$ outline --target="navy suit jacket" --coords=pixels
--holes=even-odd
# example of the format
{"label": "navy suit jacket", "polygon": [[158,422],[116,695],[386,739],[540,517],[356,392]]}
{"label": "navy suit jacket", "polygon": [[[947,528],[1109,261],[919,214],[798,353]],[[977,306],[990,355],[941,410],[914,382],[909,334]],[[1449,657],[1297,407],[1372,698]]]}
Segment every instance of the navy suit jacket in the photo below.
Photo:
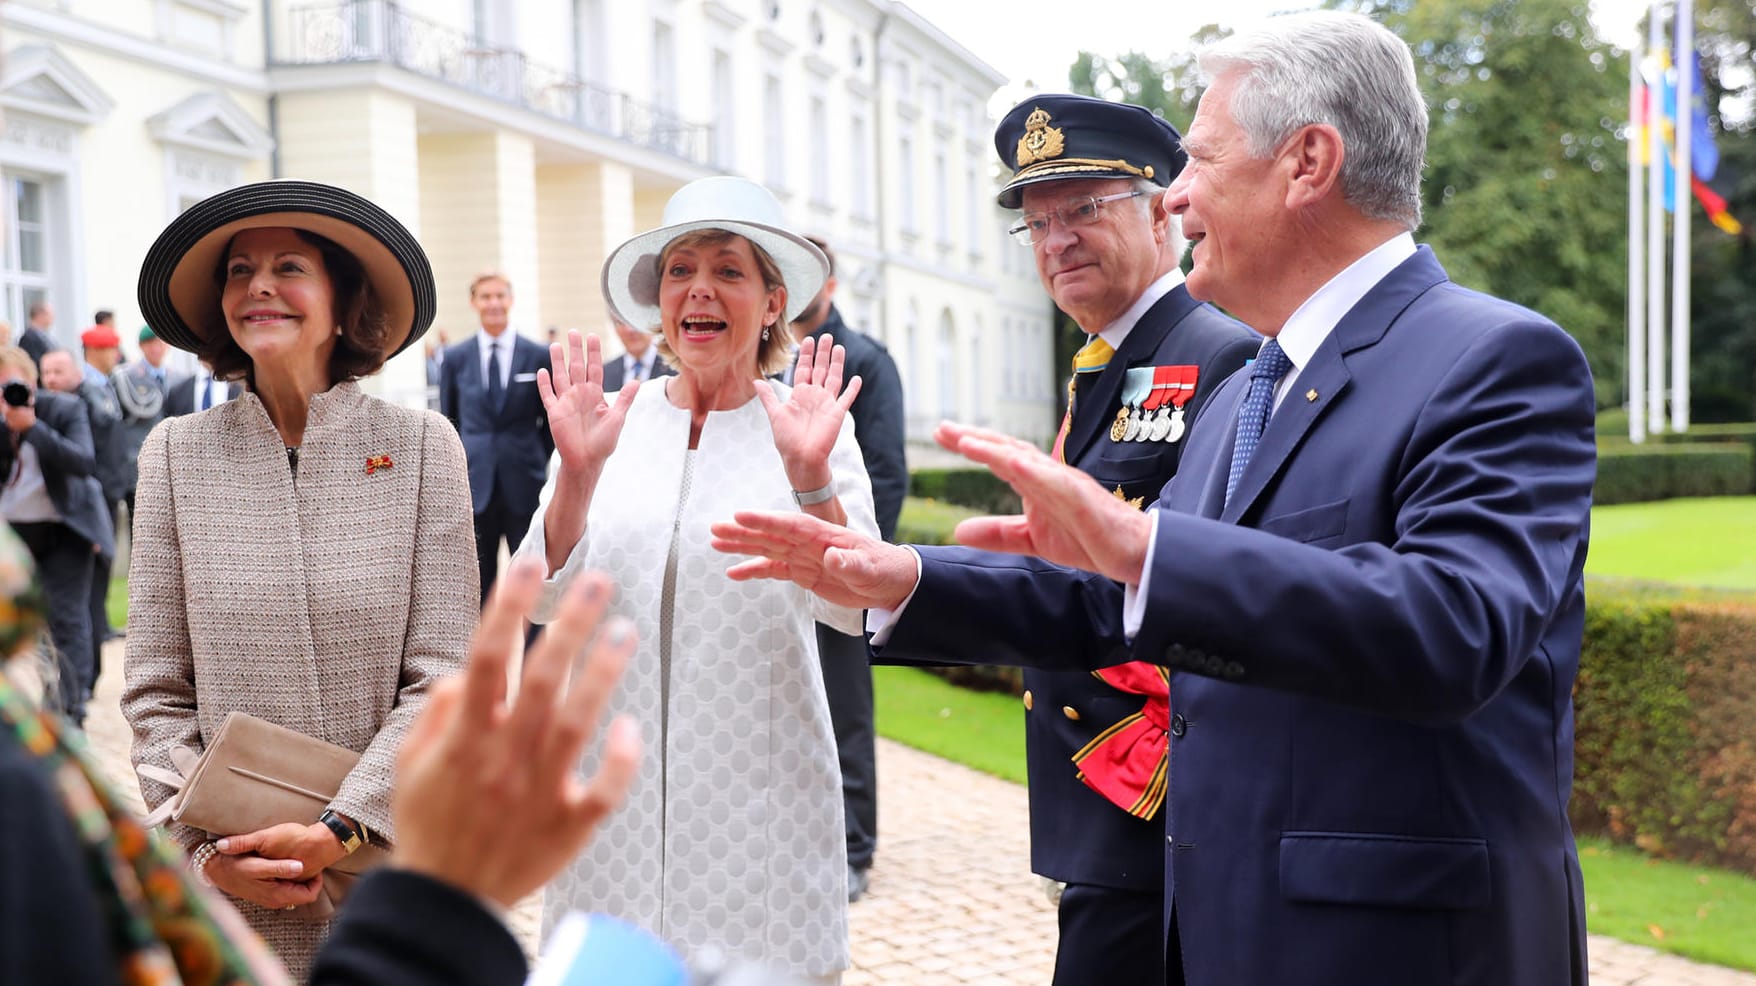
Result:
{"label": "navy suit jacket", "polygon": [[[1036,873],[1065,882],[1155,892],[1163,889],[1163,819],[1141,819],[1129,814],[1080,781],[1072,756],[1121,719],[1141,710],[1144,698],[1112,687],[1088,673],[1026,669],[1023,682],[1031,698],[1026,715],[1032,869]],[[1256,353],[1262,338],[1208,305],[1196,302],[1180,284],[1148,309],[1131,330],[1107,368],[1081,390],[1064,447],[1065,460],[1125,497],[1151,503],[1176,470],[1187,437],[1175,443],[1112,441],[1109,430],[1122,406],[1123,383],[1129,367],[1198,365],[1197,387],[1184,411],[1190,423],[1221,382]]]}
{"label": "navy suit jacket", "polygon": [[[168,383],[163,408],[163,417],[171,417],[197,413],[196,401],[194,391],[199,375],[190,375]],[[239,381],[233,380],[227,386],[227,400],[235,399],[242,393],[243,387]]]}
{"label": "navy suit jacket", "polygon": [[1576,342],[1537,313],[1455,286],[1423,247],[1343,317],[1275,412],[1229,506],[1222,504],[1237,414],[1249,381],[1238,373],[1212,399],[1159,506],[1143,625],[1131,642],[1122,633],[1123,589],[1107,579],[1010,556],[967,557],[922,548],[923,580],[883,652],[913,658],[978,650],[994,662],[1097,667],[1137,658],[1173,667],[1166,879],[1190,986],[1280,986],[1284,984],[1543,986],[1586,983],[1582,884],[1566,810],[1573,769],[1572,689],[1583,630],[1582,579],[1595,455],[1590,371]]}
{"label": "navy suit jacket", "polygon": [[812,335],[817,338],[828,332],[845,350],[844,379],[859,375],[863,385],[849,412],[855,423],[855,434],[872,488],[876,521],[883,539],[892,539],[909,484],[905,450],[906,406],[900,374],[892,356],[881,342],[846,326],[838,310],[832,304],[829,315]]}
{"label": "navy suit jacket", "polygon": [[509,510],[533,515],[554,446],[536,381],[536,370],[550,368],[549,349],[523,336],[515,336],[511,369],[498,413],[488,407],[477,335],[447,348],[440,371],[440,410],[456,426],[467,456],[474,512],[484,513],[498,488]]}
{"label": "navy suit jacket", "polygon": [[[604,367],[604,389],[606,393],[618,391],[623,387],[625,369],[623,356],[616,356],[607,361]],[[654,353],[649,379],[657,378],[662,376],[675,375],[676,370],[667,363],[660,354]]]}

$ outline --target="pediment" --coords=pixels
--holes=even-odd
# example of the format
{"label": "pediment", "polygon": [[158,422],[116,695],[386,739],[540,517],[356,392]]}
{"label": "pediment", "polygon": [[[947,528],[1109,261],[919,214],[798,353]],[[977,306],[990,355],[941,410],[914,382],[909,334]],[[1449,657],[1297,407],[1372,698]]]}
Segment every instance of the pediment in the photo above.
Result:
{"label": "pediment", "polygon": [[27,45],[6,52],[4,75],[0,77],[0,105],[10,110],[20,111],[84,126],[97,122],[112,110],[115,102],[87,75],[55,48],[42,45]]}
{"label": "pediment", "polygon": [[220,92],[208,91],[191,96],[146,120],[149,132],[162,143],[173,144],[239,159],[258,159],[269,153],[275,147],[272,136],[232,99]]}

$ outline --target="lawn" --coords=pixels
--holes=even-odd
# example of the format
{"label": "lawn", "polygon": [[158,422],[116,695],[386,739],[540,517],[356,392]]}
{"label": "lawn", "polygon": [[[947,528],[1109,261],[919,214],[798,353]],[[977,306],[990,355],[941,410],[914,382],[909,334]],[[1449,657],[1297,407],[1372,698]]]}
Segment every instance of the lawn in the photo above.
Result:
{"label": "lawn", "polygon": [[1756,590],[1756,496],[1701,499],[1685,499],[1601,507],[1593,509],[1591,539],[1586,571],[1590,574],[1669,582],[1685,585]]}
{"label": "lawn", "polygon": [[[1756,885],[1756,880],[1726,871],[1653,860],[1636,850],[1597,840],[1580,840],[1580,857],[1585,879],[1589,931],[1711,963],[1756,971]],[[883,736],[1020,784],[1025,780],[1023,713],[1018,699],[1006,694],[975,692],[952,686],[919,669],[880,667],[874,669],[878,731]]]}

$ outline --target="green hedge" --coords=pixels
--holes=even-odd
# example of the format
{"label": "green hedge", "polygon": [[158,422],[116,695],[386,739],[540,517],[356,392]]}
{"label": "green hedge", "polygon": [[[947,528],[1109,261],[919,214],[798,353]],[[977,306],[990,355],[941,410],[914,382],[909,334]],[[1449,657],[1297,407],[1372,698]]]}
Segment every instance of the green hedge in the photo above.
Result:
{"label": "green hedge", "polygon": [[1021,512],[1021,504],[1016,492],[984,468],[922,468],[911,472],[911,494],[917,497],[943,501],[972,509],[983,514],[1013,514]]}
{"label": "green hedge", "polygon": [[1656,443],[1639,445],[1609,442],[1600,443],[1594,501],[1597,505],[1649,501],[1682,497],[1741,495],[1756,491],[1756,453],[1751,446],[1729,442]]}
{"label": "green hedge", "polygon": [[1571,812],[1576,831],[1630,843],[1654,855],[1725,866],[1756,874],[1756,713],[1756,598],[1682,592],[1664,587],[1622,586],[1593,580],[1581,666],[1574,693],[1576,725],[1575,776]]}
{"label": "green hedge", "polygon": [[[983,515],[988,512],[917,497],[907,497],[904,502],[897,527],[896,542],[904,544],[940,545],[956,544],[953,533],[957,523],[965,518]],[[981,691],[1000,691],[1018,695],[1023,690],[1021,669],[1013,667],[974,665],[966,666],[931,667],[926,670],[956,685]]]}

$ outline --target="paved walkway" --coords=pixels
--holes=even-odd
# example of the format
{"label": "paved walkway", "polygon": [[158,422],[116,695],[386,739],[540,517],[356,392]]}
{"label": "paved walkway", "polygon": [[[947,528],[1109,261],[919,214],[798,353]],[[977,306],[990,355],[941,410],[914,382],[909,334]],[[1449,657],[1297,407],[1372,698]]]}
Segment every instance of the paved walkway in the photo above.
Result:
{"label": "paved walkway", "polygon": [[[1029,869],[1025,789],[889,741],[879,740],[878,761],[881,787],[880,846],[868,893],[851,911],[853,968],[844,976],[844,986],[986,984],[1048,984],[1056,939],[1055,914]],[[1594,936],[1589,942],[1593,986],[1756,986],[1756,975],[1693,963],[1639,946]],[[139,797],[126,757],[130,735],[117,710],[122,655],[119,642],[106,648],[105,669],[87,724],[94,746],[124,793]],[[517,908],[513,924],[530,948],[538,917],[535,900]]]}

